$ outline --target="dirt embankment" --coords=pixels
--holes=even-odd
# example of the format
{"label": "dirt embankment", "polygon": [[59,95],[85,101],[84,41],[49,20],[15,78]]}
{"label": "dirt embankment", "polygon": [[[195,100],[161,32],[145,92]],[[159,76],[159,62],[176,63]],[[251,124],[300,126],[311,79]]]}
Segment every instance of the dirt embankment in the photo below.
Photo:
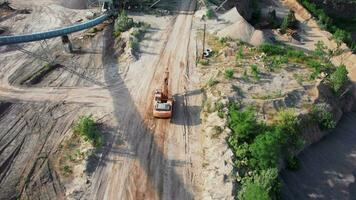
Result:
{"label": "dirt embankment", "polygon": [[[345,91],[341,97],[335,95],[331,88],[322,82],[317,86],[318,92],[318,96],[315,103],[326,103],[331,109],[332,115],[333,113],[334,121],[337,123],[342,119],[343,115],[352,111],[356,105],[356,98],[351,94],[352,88],[352,83],[344,87]],[[302,132],[302,136],[305,141],[305,145],[303,149],[305,149],[309,146],[320,141],[320,140],[331,132],[330,130],[324,131],[321,130],[318,124],[308,122],[307,120],[302,123],[303,125]]]}
{"label": "dirt embankment", "polygon": [[[315,50],[315,44],[319,41],[323,41],[328,48],[334,50],[337,48],[337,44],[332,40],[332,36],[329,32],[321,30],[318,24],[312,16],[298,1],[294,0],[283,0],[283,2],[286,7],[295,11],[297,19],[301,22],[300,28],[301,30],[299,33],[303,40],[303,44],[297,45],[291,44],[297,46],[304,49],[311,50]],[[349,73],[349,77],[352,82],[356,83],[356,55],[352,53],[348,47],[344,44],[342,44],[341,49],[343,53],[337,56],[332,58],[332,62],[336,65],[345,64],[347,68]],[[356,88],[354,91],[354,95],[356,95]]]}

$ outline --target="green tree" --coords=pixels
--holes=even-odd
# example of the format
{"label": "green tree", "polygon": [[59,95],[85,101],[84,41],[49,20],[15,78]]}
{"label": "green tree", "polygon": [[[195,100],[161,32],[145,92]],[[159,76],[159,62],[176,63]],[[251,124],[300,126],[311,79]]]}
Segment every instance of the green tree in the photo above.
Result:
{"label": "green tree", "polygon": [[257,136],[253,143],[250,146],[250,150],[252,158],[251,161],[251,166],[255,168],[256,169],[266,169],[270,168],[275,167],[277,166],[280,153],[280,147],[278,139],[278,137],[276,137],[275,133],[269,131]]}
{"label": "green tree", "polygon": [[229,126],[232,131],[232,134],[229,140],[234,146],[245,142],[250,143],[255,137],[258,133],[259,129],[259,124],[257,121],[256,115],[255,114],[255,110],[251,107],[249,107],[242,111],[239,111],[237,107],[234,105],[230,105],[229,108]]}
{"label": "green tree", "polygon": [[247,178],[243,181],[241,190],[240,191],[238,195],[238,199],[245,200],[266,200],[275,199],[275,197],[277,197],[279,192],[280,184],[278,180],[278,169],[276,168],[271,168],[266,170],[262,170],[258,173],[254,172],[256,173],[250,178]]}
{"label": "green tree", "polygon": [[241,199],[242,200],[270,200],[271,198],[269,196],[268,192],[263,187],[256,183],[250,182],[246,184],[244,194]]}

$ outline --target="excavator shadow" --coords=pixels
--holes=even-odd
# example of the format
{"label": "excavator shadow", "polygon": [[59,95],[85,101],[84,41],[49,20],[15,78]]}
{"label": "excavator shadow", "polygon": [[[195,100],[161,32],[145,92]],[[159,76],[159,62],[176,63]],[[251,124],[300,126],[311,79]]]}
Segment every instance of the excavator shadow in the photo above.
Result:
{"label": "excavator shadow", "polygon": [[171,119],[171,124],[190,126],[196,126],[200,124],[201,124],[200,114],[201,110],[201,106],[194,106],[186,105],[187,103],[187,97],[194,95],[200,94],[202,92],[199,90],[194,91],[181,95],[174,95],[173,97],[175,101],[173,105],[173,115]]}

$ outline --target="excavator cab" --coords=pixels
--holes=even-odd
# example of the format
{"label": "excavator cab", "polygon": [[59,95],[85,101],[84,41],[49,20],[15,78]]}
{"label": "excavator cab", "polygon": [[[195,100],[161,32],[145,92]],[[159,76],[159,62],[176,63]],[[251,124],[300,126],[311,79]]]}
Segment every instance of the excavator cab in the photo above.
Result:
{"label": "excavator cab", "polygon": [[166,71],[164,81],[163,88],[162,90],[158,89],[155,90],[154,95],[153,116],[156,118],[171,118],[172,116],[173,104],[174,100],[173,100],[172,96],[169,95],[168,88],[168,83],[169,73],[170,72]]}

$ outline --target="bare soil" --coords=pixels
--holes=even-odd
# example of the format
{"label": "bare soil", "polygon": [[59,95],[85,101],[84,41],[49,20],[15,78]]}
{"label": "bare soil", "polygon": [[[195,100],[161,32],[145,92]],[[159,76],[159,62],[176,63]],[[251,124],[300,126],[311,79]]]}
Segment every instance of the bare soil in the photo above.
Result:
{"label": "bare soil", "polygon": [[[195,71],[195,41],[192,29],[195,1],[183,0],[179,4],[176,14],[172,16],[160,17],[143,17],[152,22],[149,32],[140,45],[140,56],[137,61],[129,63],[119,61],[111,24],[91,38],[85,39],[82,31],[71,36],[76,46],[82,48],[76,54],[68,54],[63,51],[58,38],[41,43],[31,43],[8,47],[1,49],[1,76],[0,96],[2,99],[0,125],[2,129],[0,144],[2,151],[0,163],[3,169],[1,175],[1,199],[22,198],[35,198],[50,199],[59,198],[79,199],[189,199],[200,198],[201,169],[200,116],[201,99],[198,87],[199,77]],[[101,152],[98,153],[99,161],[90,174],[84,185],[79,172],[74,174],[74,179],[71,183],[60,177],[60,169],[54,162],[63,140],[72,134],[71,125],[82,114],[91,114],[108,128],[104,130],[106,141]],[[50,1],[13,1],[13,5],[18,8],[32,8],[32,13],[19,19],[15,24],[13,18],[4,21],[4,25],[8,26],[11,32],[18,34],[46,30],[72,24],[81,19],[85,20],[88,10],[67,9]],[[161,88],[163,73],[167,68],[170,72],[170,91],[175,96],[174,115],[171,120],[160,120],[152,118],[152,101],[154,88]],[[49,70],[43,70],[46,60],[55,60],[61,67]],[[35,84],[20,84],[25,80],[36,79]],[[17,50],[35,52],[37,58]],[[79,189],[73,191],[72,187]]]}

